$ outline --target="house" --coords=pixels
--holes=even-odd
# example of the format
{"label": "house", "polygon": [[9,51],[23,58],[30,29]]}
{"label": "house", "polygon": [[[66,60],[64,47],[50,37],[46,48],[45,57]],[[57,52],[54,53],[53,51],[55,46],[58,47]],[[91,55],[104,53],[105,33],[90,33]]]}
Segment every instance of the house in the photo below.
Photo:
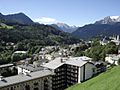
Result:
{"label": "house", "polygon": [[93,63],[96,67],[96,71],[95,69],[96,74],[102,73],[103,72],[107,70],[106,65],[107,67],[107,63],[103,61],[99,60],[97,61],[91,61],[91,63]]}
{"label": "house", "polygon": [[45,59],[49,60],[53,60],[54,58],[55,57],[49,54],[46,54],[45,57]]}
{"label": "house", "polygon": [[45,69],[39,65],[41,64],[39,63],[34,62],[34,64],[25,64],[19,65],[17,66],[18,70],[18,74],[22,74],[20,73],[25,74],[26,72],[29,73],[39,71]]}
{"label": "house", "polygon": [[100,42],[101,45],[106,45],[111,41],[107,40],[106,36],[105,38],[103,38]]}
{"label": "house", "polygon": [[16,61],[16,65],[22,65],[20,64],[30,63],[31,62],[31,58],[28,58],[21,60],[17,62]]}
{"label": "house", "polygon": [[120,59],[120,55],[112,54],[110,54],[105,57],[105,61],[111,64],[119,65],[118,64],[118,60]]}
{"label": "house", "polygon": [[119,36],[118,34],[116,38],[115,36],[111,41],[115,43],[116,45],[120,45],[120,41]]}

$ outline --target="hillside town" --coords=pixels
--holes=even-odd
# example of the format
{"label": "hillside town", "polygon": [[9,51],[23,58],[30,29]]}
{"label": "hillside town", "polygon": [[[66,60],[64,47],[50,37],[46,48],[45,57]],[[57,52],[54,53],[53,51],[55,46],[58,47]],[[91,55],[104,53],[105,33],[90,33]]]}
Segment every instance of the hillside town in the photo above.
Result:
{"label": "hillside town", "polygon": [[120,90],[120,0],[73,0],[12,0],[1,0],[0,3],[0,90]]}
{"label": "hillside town", "polygon": [[[104,60],[93,60],[95,59],[84,55],[81,55],[77,56],[73,53],[75,53],[77,48],[81,48],[82,43],[77,43],[79,44],[73,44],[62,47],[60,46],[46,46],[41,48],[39,52],[34,54],[30,57],[22,60],[18,60],[18,61],[13,63],[0,65],[0,75],[1,73],[0,80],[0,90],[63,90],[69,87],[78,83],[82,83],[90,79],[95,77],[95,76],[100,74],[100,73],[104,72],[109,68],[114,65],[119,65],[120,61],[120,51],[118,48],[118,53],[116,54],[106,54]],[[88,48],[83,51],[86,51],[93,47],[90,45],[88,45],[93,43],[93,41],[88,41],[84,43],[85,45],[89,46]],[[99,41],[102,46],[106,45],[110,43],[110,41],[107,41],[106,43],[105,38],[103,41]],[[29,52],[25,51],[16,51],[12,54],[26,54]],[[117,44],[112,39],[111,42],[114,42],[118,47],[118,43]],[[119,43],[119,36],[117,36],[117,43],[118,41]]]}

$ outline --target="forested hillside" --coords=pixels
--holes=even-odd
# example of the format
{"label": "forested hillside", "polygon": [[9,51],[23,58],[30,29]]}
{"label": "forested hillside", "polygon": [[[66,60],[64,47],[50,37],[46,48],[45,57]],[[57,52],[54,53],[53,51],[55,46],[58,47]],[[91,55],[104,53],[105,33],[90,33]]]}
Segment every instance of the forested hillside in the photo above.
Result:
{"label": "forested hillside", "polygon": [[[56,29],[51,26],[38,24],[35,23],[31,25],[26,24],[22,24],[14,22],[9,22],[5,20],[1,20],[0,23],[0,64],[3,64],[18,61],[25,58],[30,56],[35,53],[38,53],[40,50],[42,46],[54,45],[58,45],[71,44],[79,42],[80,40],[73,37],[69,34],[62,31]],[[25,55],[20,55],[13,57],[13,53],[18,50],[21,51],[27,51],[28,53],[28,54],[24,56]]]}

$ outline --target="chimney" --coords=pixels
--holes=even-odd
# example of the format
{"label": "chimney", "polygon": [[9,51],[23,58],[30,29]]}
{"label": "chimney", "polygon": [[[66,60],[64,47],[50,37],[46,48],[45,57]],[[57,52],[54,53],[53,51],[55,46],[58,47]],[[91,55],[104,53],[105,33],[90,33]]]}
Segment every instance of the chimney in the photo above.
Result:
{"label": "chimney", "polygon": [[68,59],[65,58],[61,58],[61,63],[63,63]]}

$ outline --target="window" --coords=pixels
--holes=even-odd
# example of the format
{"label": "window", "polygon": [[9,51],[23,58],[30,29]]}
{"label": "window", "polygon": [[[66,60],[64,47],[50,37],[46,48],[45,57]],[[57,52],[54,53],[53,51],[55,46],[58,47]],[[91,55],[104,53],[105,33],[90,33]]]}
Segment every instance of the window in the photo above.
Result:
{"label": "window", "polygon": [[37,81],[35,84],[34,82],[34,85],[38,85]]}
{"label": "window", "polygon": [[26,85],[25,88],[25,90],[30,90],[30,86],[28,85]]}
{"label": "window", "polygon": [[14,90],[12,86],[11,89],[12,90]]}
{"label": "window", "polygon": [[34,90],[39,90],[39,88],[34,88]]}

